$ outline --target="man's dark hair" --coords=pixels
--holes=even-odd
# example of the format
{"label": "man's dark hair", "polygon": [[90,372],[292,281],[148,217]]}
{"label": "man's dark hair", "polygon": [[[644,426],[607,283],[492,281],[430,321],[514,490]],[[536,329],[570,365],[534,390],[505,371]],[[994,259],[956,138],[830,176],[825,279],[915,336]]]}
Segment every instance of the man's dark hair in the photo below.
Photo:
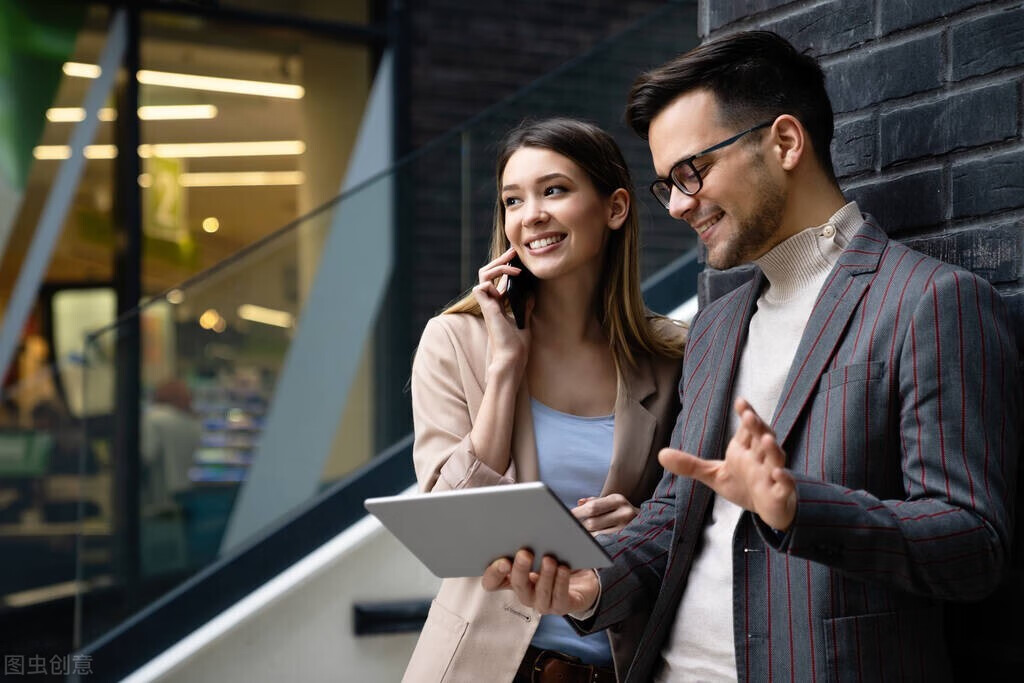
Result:
{"label": "man's dark hair", "polygon": [[626,109],[626,121],[641,138],[647,140],[651,120],[681,95],[700,89],[708,90],[715,96],[723,123],[741,129],[784,114],[795,116],[808,131],[817,159],[827,174],[834,178],[830,149],[834,128],[832,107],[825,88],[823,71],[813,57],[800,53],[782,37],[767,31],[750,31],[730,35],[706,43],[637,78],[632,87]]}

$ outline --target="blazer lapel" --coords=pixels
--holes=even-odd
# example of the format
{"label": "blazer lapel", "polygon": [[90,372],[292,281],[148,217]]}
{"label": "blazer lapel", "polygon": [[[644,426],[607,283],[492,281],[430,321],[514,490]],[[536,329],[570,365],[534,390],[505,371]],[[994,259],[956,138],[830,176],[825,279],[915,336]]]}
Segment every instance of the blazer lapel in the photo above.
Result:
{"label": "blazer lapel", "polygon": [[810,315],[776,408],[772,423],[778,443],[783,446],[792,428],[818,383],[838,344],[845,334],[849,321],[870,283],[870,278],[864,275],[875,272],[888,239],[885,233],[869,222],[869,216],[841,255],[826,281]]}
{"label": "blazer lapel", "polygon": [[686,367],[693,368],[684,377],[684,395],[690,399],[684,401],[681,445],[672,444],[705,459],[721,459],[724,455],[724,449],[733,393],[733,385],[757,299],[765,279],[759,269],[752,280],[723,297],[731,299],[706,314],[718,317],[699,333],[703,339],[691,339],[688,354],[695,353],[700,355],[686,359]]}
{"label": "blazer lapel", "polygon": [[634,489],[641,484],[642,475],[647,463],[647,457],[651,450],[657,425],[656,417],[641,403],[656,391],[656,385],[650,360],[647,356],[639,356],[635,366],[626,365],[620,368],[614,414],[613,452],[610,467],[601,495],[606,495],[613,491],[620,491],[629,498],[633,498]]}

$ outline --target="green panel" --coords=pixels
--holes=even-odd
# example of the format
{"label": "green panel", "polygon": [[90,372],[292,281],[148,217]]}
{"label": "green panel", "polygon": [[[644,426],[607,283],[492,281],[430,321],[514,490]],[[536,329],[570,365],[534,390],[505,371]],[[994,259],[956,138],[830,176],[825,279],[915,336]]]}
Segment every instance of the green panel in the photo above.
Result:
{"label": "green panel", "polygon": [[51,434],[44,432],[19,431],[0,433],[0,476],[39,476],[46,473],[53,442],[53,438]]}
{"label": "green panel", "polygon": [[32,151],[43,130],[46,109],[52,104],[62,74],[61,66],[74,52],[76,36],[83,22],[87,4],[68,0],[0,0],[0,178],[9,187],[23,190],[32,160]]}

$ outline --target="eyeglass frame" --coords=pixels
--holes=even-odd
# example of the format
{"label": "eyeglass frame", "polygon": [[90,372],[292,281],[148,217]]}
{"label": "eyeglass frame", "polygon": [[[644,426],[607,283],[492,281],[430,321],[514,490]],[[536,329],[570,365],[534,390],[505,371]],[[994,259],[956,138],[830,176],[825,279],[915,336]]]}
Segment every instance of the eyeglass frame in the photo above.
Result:
{"label": "eyeglass frame", "polygon": [[[680,160],[672,166],[667,177],[658,177],[650,184],[649,189],[651,193],[664,208],[668,209],[671,196],[671,188],[674,187],[687,196],[693,196],[703,188],[703,177],[693,162],[700,157],[728,146],[734,143],[746,135],[753,132],[772,125],[775,119],[758,124],[741,132],[702,151]],[[676,171],[683,165],[689,166],[697,180],[697,188],[690,192],[684,185],[675,179]],[[663,200],[657,191],[657,187],[668,187],[668,199]]]}

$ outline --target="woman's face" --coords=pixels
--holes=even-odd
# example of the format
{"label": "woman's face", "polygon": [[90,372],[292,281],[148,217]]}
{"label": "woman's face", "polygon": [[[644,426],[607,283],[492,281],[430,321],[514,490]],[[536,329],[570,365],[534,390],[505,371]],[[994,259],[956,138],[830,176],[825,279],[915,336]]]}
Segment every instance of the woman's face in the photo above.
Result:
{"label": "woman's face", "polygon": [[533,147],[522,147],[512,154],[503,171],[501,182],[501,199],[504,210],[505,234],[527,268],[543,280],[551,280],[582,269],[600,271],[604,248],[611,230],[620,228],[628,211],[628,197],[622,210],[623,199],[616,194],[607,198],[600,195],[585,172],[572,160],[554,151]]}

